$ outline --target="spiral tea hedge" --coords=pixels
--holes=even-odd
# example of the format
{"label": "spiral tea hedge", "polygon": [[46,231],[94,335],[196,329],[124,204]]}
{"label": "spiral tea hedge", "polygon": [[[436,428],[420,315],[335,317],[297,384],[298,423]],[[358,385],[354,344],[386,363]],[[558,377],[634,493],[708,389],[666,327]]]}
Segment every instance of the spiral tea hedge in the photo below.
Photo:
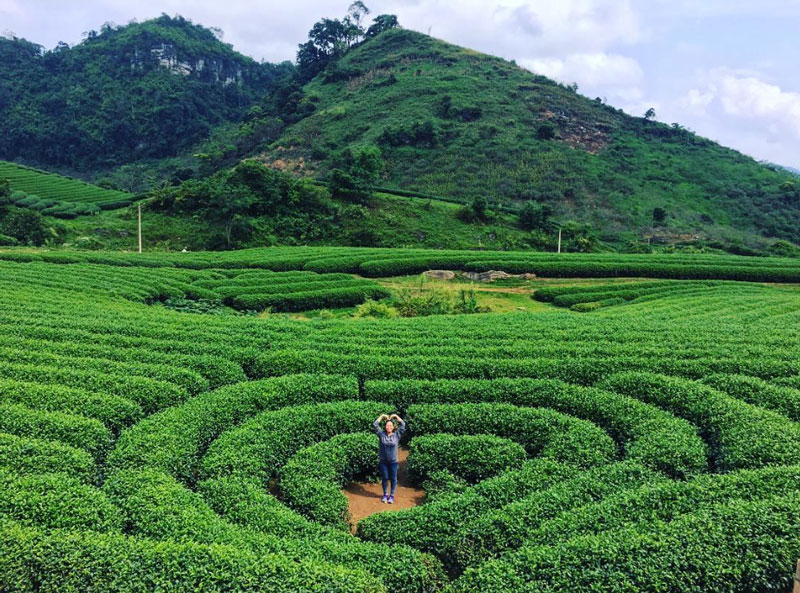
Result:
{"label": "spiral tea hedge", "polygon": [[[19,592],[147,591],[154,590],[402,593],[564,591],[740,592],[788,590],[800,549],[800,310],[800,265],[794,260],[707,256],[604,256],[309,247],[189,254],[134,254],[0,249],[0,590]],[[433,267],[467,271],[495,269],[546,276],[598,278],[578,285],[543,288],[531,296],[545,303],[541,312],[392,319],[313,319],[241,314],[254,310],[288,311],[349,306],[387,293],[372,277],[412,274]],[[342,488],[349,482],[376,480],[377,443],[371,423],[379,414],[395,412],[406,418],[409,477],[430,492],[421,506],[371,515],[354,525]],[[162,305],[171,299],[213,300],[227,308],[224,314],[188,313]]]}

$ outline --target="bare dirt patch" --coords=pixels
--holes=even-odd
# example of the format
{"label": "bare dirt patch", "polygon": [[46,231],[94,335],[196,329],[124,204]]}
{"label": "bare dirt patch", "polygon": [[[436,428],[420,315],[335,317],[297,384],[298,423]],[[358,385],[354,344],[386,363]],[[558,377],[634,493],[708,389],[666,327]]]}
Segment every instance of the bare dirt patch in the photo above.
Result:
{"label": "bare dirt patch", "polygon": [[422,503],[425,496],[424,490],[414,487],[408,479],[406,470],[408,453],[408,449],[400,448],[398,454],[398,478],[394,504],[390,505],[381,502],[382,493],[382,487],[380,483],[372,483],[352,482],[342,490],[348,499],[352,520],[353,530],[361,519],[378,512],[393,511],[414,507]]}

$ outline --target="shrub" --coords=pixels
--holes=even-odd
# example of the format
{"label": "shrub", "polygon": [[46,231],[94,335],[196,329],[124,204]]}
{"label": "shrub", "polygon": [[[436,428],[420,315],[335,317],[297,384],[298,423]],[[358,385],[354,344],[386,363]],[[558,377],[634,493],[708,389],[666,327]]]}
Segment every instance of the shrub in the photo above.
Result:
{"label": "shrub", "polygon": [[[609,463],[617,454],[615,445],[608,435],[592,424],[548,409],[524,408],[502,403],[465,403],[461,404],[433,404],[408,406],[407,415],[410,432],[415,435],[445,432],[455,435],[480,435],[494,435],[509,439],[523,446],[528,454],[540,456],[585,467]],[[450,471],[458,476],[466,478],[463,474],[446,467]]]}
{"label": "shrub", "polygon": [[380,582],[363,571],[332,566],[315,558],[294,560],[274,554],[260,554],[226,545],[204,545],[191,542],[161,542],[109,533],[64,531],[45,531],[22,527],[13,523],[2,523],[0,527],[0,545],[5,552],[0,559],[0,580],[12,591],[39,591],[43,593],[77,593],[93,590],[114,591],[173,590],[237,593],[256,590],[284,592],[303,590],[336,593],[372,593],[380,588]]}
{"label": "shrub", "polygon": [[413,481],[420,483],[435,471],[446,470],[470,483],[474,483],[497,474],[507,469],[521,466],[527,456],[525,451],[521,446],[506,439],[492,435],[463,435],[437,434],[417,437],[411,441],[408,465],[408,474]]}
{"label": "shrub", "polygon": [[61,473],[20,475],[0,470],[0,520],[12,520],[24,525],[54,529],[85,529],[103,531],[120,531],[122,524],[121,518],[116,508],[101,491],[74,478]]}
{"label": "shrub", "polygon": [[800,553],[799,523],[800,499],[795,495],[756,501],[738,501],[689,514],[659,528],[658,535],[642,534],[636,526],[572,540],[558,546],[539,548],[523,548],[505,560],[492,561],[466,573],[453,588],[456,592],[475,591],[513,593],[517,591],[564,591],[574,586],[576,575],[590,577],[594,588],[611,593],[623,591],[710,591],[717,587],[720,575],[726,575],[726,588],[733,593],[744,593],[756,590],[786,590],[791,582],[791,569]]}
{"label": "shrub", "polygon": [[634,397],[670,410],[696,424],[701,434],[708,443],[712,462],[718,470],[723,471],[735,469],[759,467],[770,464],[787,464],[800,463],[800,431],[796,424],[773,412],[755,407],[699,383],[656,374],[631,372],[612,375],[600,385],[604,388]]}
{"label": "shrub", "polygon": [[526,541],[528,534],[545,521],[562,513],[567,514],[578,508],[617,493],[648,484],[662,484],[669,481],[664,477],[634,462],[624,462],[591,470],[566,481],[556,484],[545,490],[534,493],[489,513],[464,526],[454,549],[455,560],[461,569],[471,565],[476,565],[492,556],[497,556],[506,551],[517,549]]}
{"label": "shrub", "polygon": [[296,453],[281,470],[279,484],[281,493],[291,507],[317,522],[347,531],[351,530],[347,498],[341,493],[341,488],[357,477],[361,477],[366,474],[376,475],[376,440],[373,434],[356,434],[338,434],[329,440],[311,446]]}
{"label": "shrub", "polygon": [[386,304],[371,300],[368,300],[357,307],[353,315],[355,317],[359,318],[363,317],[378,318],[393,318],[398,316],[397,310]]}
{"label": "shrub", "polygon": [[19,475],[59,472],[76,478],[84,482],[91,482],[95,477],[96,469],[94,460],[86,451],[54,441],[12,435],[4,432],[0,432],[0,470],[12,471]]}
{"label": "shrub", "polygon": [[59,441],[71,446],[85,450],[97,459],[104,456],[111,442],[111,434],[100,422],[96,420],[59,412],[50,412],[35,410],[16,404],[0,404],[0,431],[20,436]]}

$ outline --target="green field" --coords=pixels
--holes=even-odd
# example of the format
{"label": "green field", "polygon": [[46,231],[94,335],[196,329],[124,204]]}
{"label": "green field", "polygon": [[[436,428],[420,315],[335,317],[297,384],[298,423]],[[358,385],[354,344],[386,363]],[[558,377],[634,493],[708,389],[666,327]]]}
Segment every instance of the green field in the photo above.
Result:
{"label": "green field", "polygon": [[[800,548],[800,268],[790,259],[574,256],[446,253],[438,262],[469,269],[498,258],[573,278],[512,279],[479,288],[506,293],[531,304],[527,311],[389,319],[257,316],[236,309],[350,307],[349,292],[381,298],[417,282],[409,273],[435,255],[409,250],[284,248],[210,254],[138,254],[0,250],[0,543],[0,581],[5,591],[146,591],[511,592],[576,590],[589,581],[596,592],[719,591],[742,592],[788,589]],[[352,535],[342,485],[374,477],[376,445],[370,422],[382,412],[397,412],[408,420],[409,474],[433,494],[420,507],[368,516]],[[207,313],[167,305],[176,298],[185,304],[219,300],[225,308]],[[569,309],[610,299],[615,301],[585,313]],[[381,273],[380,285],[362,276]]]}
{"label": "green field", "polygon": [[[5,178],[9,180],[12,192],[16,193],[15,203],[27,199],[17,205],[35,208],[58,217],[60,213],[75,212],[79,214],[92,213],[78,207],[93,206],[100,209],[113,209],[128,205],[133,201],[133,196],[128,193],[104,188],[86,183],[82,181],[0,160],[0,178]],[[35,200],[30,197],[35,195],[40,200]],[[19,196],[24,193],[28,196]],[[42,208],[37,207],[37,202]]]}

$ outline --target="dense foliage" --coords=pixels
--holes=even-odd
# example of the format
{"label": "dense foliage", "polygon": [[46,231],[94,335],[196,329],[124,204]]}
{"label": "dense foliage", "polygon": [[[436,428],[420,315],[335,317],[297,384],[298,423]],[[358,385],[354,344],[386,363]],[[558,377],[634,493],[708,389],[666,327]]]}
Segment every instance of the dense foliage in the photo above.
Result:
{"label": "dense foliage", "polygon": [[[345,281],[346,272],[377,259],[382,251],[307,248],[154,256],[3,250],[0,291],[0,538],[7,553],[0,560],[0,581],[19,591],[143,590],[151,587],[241,590],[376,592],[491,591],[563,590],[576,581],[592,581],[596,590],[715,591],[723,574],[731,592],[786,589],[800,549],[797,533],[800,435],[796,426],[800,366],[797,333],[800,310],[796,287],[737,282],[630,281],[625,290],[639,292],[624,305],[583,316],[553,307],[540,313],[300,322],[284,317],[188,314],[150,305],[168,297],[233,299],[268,288]],[[423,506],[362,519],[353,536],[342,484],[375,476],[376,443],[370,423],[390,408],[406,417],[411,476],[437,489]],[[788,274],[797,267],[791,260],[676,258],[626,256],[616,266],[647,260],[654,276],[673,266],[729,273]],[[603,256],[578,256],[585,270],[611,273]],[[586,292],[548,290],[536,295],[545,302]],[[596,293],[611,287],[598,281]]]}
{"label": "dense foliage", "polygon": [[90,30],[82,42],[72,47],[62,43],[47,52],[39,45],[16,37],[0,38],[0,157],[7,159],[21,158],[48,166],[91,171],[140,159],[171,156],[196,144],[221,123],[236,120],[281,77],[294,72],[291,64],[272,65],[257,62],[238,53],[218,39],[214,32],[180,17],[162,16],[153,20],[121,26],[106,23],[100,32]]}
{"label": "dense foliage", "polygon": [[729,228],[798,242],[800,234],[797,224],[800,195],[790,173],[761,163],[698,136],[678,124],[667,125],[648,119],[631,117],[614,108],[501,59],[454,46],[412,31],[393,28],[353,48],[303,87],[306,100],[314,104],[314,111],[288,128],[262,156],[277,165],[320,176],[342,166],[342,148],[379,146],[386,165],[383,186],[455,198],[468,205],[478,196],[492,204],[521,205],[532,202],[521,224],[532,229],[551,213],[563,224],[572,219],[590,223],[606,236],[647,235],[668,240],[710,237],[730,237]]}

